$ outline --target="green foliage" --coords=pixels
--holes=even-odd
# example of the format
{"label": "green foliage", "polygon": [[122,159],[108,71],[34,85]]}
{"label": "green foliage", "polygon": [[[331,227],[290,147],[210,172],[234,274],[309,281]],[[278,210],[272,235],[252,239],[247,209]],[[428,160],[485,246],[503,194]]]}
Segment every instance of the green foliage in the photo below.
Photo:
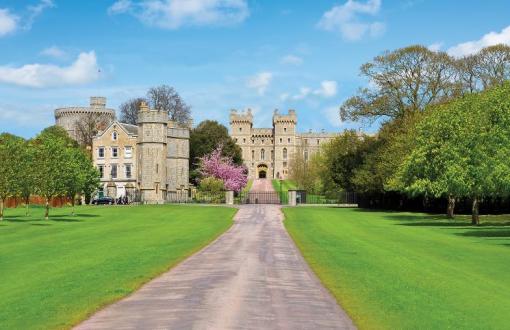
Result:
{"label": "green foliage", "polygon": [[482,218],[483,225],[475,230],[469,226],[469,217],[459,217],[453,222],[444,217],[413,213],[377,212],[365,212],[358,209],[318,208],[282,208],[285,215],[284,224],[310,266],[360,329],[493,329],[506,328],[509,323],[510,295],[509,237],[510,221],[509,216],[490,216]]}
{"label": "green foliage", "polygon": [[24,217],[23,209],[12,209],[0,229],[0,297],[0,329],[69,329],[101,308],[132,293],[148,281],[169,269],[206,245],[230,227],[236,209],[221,207],[160,205],[153,206],[93,207],[85,206],[77,207],[77,216],[71,217],[69,208],[58,208],[53,211],[56,216],[42,225],[43,208],[33,206],[30,217]]}
{"label": "green foliage", "polygon": [[219,192],[224,190],[224,184],[222,180],[218,178],[212,177],[207,177],[205,178],[200,180],[199,189],[204,192]]}
{"label": "green foliage", "polygon": [[191,131],[190,138],[190,177],[197,179],[200,175],[196,170],[199,165],[199,158],[211,153],[220,145],[222,146],[222,155],[231,158],[235,164],[239,165],[243,164],[242,157],[242,151],[241,149],[230,136],[226,127],[215,121],[208,120],[201,122],[201,123]]}
{"label": "green foliage", "polygon": [[23,158],[23,147],[25,143],[23,139],[7,133],[0,134],[0,221],[3,220],[5,200],[9,197],[18,195],[20,188],[20,182],[19,180],[22,175],[19,171]]}
{"label": "green foliage", "polygon": [[[492,89],[476,94],[472,94],[446,104],[430,109],[424,119],[418,125],[415,136],[415,148],[409,153],[396,176],[398,181],[402,182],[403,189],[412,194],[429,194],[436,197],[445,196],[465,197],[472,198],[476,203],[485,197],[504,197],[510,194],[510,115],[510,83],[501,87]],[[477,210],[473,209],[473,222],[477,223]]]}

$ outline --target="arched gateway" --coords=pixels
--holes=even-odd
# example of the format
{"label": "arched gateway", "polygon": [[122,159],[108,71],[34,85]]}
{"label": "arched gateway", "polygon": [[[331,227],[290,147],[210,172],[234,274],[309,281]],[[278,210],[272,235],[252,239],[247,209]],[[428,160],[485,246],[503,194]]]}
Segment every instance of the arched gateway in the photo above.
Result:
{"label": "arched gateway", "polygon": [[263,179],[268,177],[268,166],[265,164],[259,164],[257,167],[257,176],[259,179]]}

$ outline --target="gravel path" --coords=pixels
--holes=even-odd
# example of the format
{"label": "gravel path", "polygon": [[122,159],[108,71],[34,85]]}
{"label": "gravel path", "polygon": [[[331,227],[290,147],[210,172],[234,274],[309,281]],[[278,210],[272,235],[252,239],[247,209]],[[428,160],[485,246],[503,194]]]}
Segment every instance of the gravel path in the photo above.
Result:
{"label": "gravel path", "polygon": [[102,310],[75,328],[77,329],[354,329],[352,322],[308,267],[284,228],[282,221],[283,216],[278,205],[246,205],[241,207],[235,218],[235,223],[228,231],[210,245],[166,273],[155,279],[130,296]]}

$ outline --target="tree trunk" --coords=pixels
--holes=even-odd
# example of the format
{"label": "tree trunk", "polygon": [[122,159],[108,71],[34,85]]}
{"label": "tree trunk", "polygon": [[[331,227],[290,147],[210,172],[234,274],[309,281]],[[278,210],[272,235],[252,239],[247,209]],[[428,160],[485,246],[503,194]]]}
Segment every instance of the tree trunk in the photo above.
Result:
{"label": "tree trunk", "polygon": [[4,199],[2,198],[0,198],[0,221],[3,221],[4,211]]}
{"label": "tree trunk", "polygon": [[472,225],[478,225],[480,224],[479,213],[479,202],[478,197],[474,197],[473,199],[472,206]]}
{"label": "tree trunk", "polygon": [[25,197],[25,206],[26,216],[28,217],[30,214],[29,206],[30,202],[30,197]]}
{"label": "tree trunk", "polygon": [[45,220],[48,220],[49,218],[49,198],[46,198],[45,216]]}
{"label": "tree trunk", "polygon": [[453,219],[454,217],[454,212],[456,200],[455,199],[452,195],[449,195],[448,198],[447,215],[447,216],[449,219]]}
{"label": "tree trunk", "polygon": [[71,215],[74,216],[75,214],[75,199],[73,196],[71,199],[72,208],[72,212]]}

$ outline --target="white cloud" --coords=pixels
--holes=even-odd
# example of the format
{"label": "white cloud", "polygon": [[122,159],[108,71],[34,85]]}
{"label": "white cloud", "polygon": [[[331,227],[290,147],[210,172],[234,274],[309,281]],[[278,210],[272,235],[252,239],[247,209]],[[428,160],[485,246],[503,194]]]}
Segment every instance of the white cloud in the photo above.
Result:
{"label": "white cloud", "polygon": [[478,52],[483,48],[494,45],[499,44],[505,44],[510,45],[510,25],[499,32],[491,32],[484,35],[481,39],[467,42],[459,44],[448,49],[448,54],[456,57],[460,57],[470,55]]}
{"label": "white cloud", "polygon": [[325,109],[321,111],[323,114],[328,120],[329,124],[330,124],[335,127],[339,128],[343,126],[343,122],[341,121],[339,113],[339,107],[337,106],[333,106]]}
{"label": "white cloud", "polygon": [[384,23],[376,21],[364,21],[360,19],[360,16],[374,16],[379,13],[381,6],[381,0],[369,0],[365,2],[362,2],[354,0],[348,0],[345,4],[341,5],[335,6],[328,11],[324,13],[317,25],[320,28],[327,31],[336,31],[340,32],[344,39],[352,41],[359,40],[363,38],[366,35],[373,37],[381,35],[385,32],[386,27]]}
{"label": "white cloud", "polygon": [[84,84],[99,79],[99,70],[95,53],[96,52],[92,51],[87,53],[83,51],[78,57],[70,66],[64,67],[60,67],[55,65],[45,64],[28,64],[20,67],[0,66],[0,83],[12,84],[15,85],[40,88],[47,87]]}
{"label": "white cloud", "polygon": [[134,16],[147,25],[168,29],[175,29],[185,26],[228,25],[236,24],[245,20],[249,15],[249,8],[246,0],[143,0],[139,1],[121,0],[117,0],[108,10],[108,14],[117,14],[128,13]]}
{"label": "white cloud", "polygon": [[437,42],[432,44],[427,47],[430,51],[432,51],[436,52],[441,50],[443,46],[443,43],[441,42]]}
{"label": "white cloud", "polygon": [[335,81],[327,81],[327,80],[321,82],[321,88],[317,90],[314,91],[314,94],[325,97],[332,97],[336,95],[337,93],[337,82]]}
{"label": "white cloud", "polygon": [[249,78],[247,82],[247,87],[251,88],[256,89],[259,95],[264,95],[267,89],[267,88],[270,84],[273,77],[273,74],[270,72],[261,72]]}
{"label": "white cloud", "polygon": [[62,59],[66,57],[67,55],[67,53],[58,47],[56,46],[52,46],[42,50],[40,54],[46,56],[58,59]]}
{"label": "white cloud", "polygon": [[285,93],[280,95],[281,101],[294,100],[302,100],[312,95],[328,98],[335,96],[337,93],[337,88],[338,86],[336,81],[325,80],[321,82],[320,88],[313,90],[307,87],[302,87],[299,89],[299,93],[292,95]]}
{"label": "white cloud", "polygon": [[38,16],[39,16],[47,9],[55,7],[55,6],[52,0],[41,0],[38,4],[29,6],[27,8],[29,13],[27,18],[26,19],[24,26],[25,29],[29,29],[31,28],[33,23]]}
{"label": "white cloud", "polygon": [[129,0],[117,0],[113,5],[108,8],[108,14],[112,15],[125,13],[130,11],[133,7],[133,3]]}
{"label": "white cloud", "polygon": [[20,19],[15,15],[10,13],[8,9],[0,9],[0,37],[4,36],[13,32],[16,30],[18,21]]}
{"label": "white cloud", "polygon": [[301,57],[294,55],[290,54],[281,58],[281,63],[283,64],[294,65],[298,66],[302,64],[303,63],[303,59]]}

